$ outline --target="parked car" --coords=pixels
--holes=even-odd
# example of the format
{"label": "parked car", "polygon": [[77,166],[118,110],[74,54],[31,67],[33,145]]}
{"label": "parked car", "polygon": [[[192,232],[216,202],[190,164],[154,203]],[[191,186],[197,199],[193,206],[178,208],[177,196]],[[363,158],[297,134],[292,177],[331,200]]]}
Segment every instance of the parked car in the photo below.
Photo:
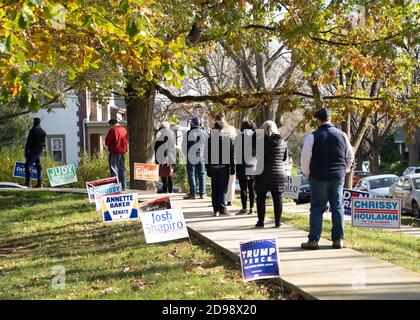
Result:
{"label": "parked car", "polygon": [[414,217],[419,218],[420,216],[420,173],[412,174],[406,175],[399,177],[396,181],[390,188],[390,196],[393,198],[400,198],[402,210],[407,212],[411,212]]}
{"label": "parked car", "polygon": [[355,170],[353,175],[352,184],[354,186],[356,185],[358,181],[362,180],[360,179],[373,175],[369,172],[365,172],[360,170]]}
{"label": "parked car", "polygon": [[420,167],[409,167],[405,169],[402,175],[405,176],[411,174],[420,173]]}
{"label": "parked car", "polygon": [[28,188],[25,186],[21,185],[17,183],[11,182],[0,182],[0,188]]}
{"label": "parked car", "polygon": [[309,203],[310,201],[310,189],[309,182],[306,178],[302,176],[301,178],[301,182],[298,199],[294,199],[294,200],[296,204],[300,204]]}
{"label": "parked car", "polygon": [[388,174],[382,175],[376,175],[364,178],[359,181],[354,188],[354,190],[369,192],[371,197],[389,197],[389,189],[391,185],[393,185],[398,178],[396,175]]}

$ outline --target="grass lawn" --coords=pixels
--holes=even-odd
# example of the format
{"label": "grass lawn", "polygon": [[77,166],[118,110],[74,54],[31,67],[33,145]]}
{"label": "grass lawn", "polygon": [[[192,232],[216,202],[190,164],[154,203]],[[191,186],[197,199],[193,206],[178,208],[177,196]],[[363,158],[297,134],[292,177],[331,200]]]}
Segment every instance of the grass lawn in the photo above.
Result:
{"label": "grass lawn", "polygon": [[[346,247],[351,248],[371,256],[374,256],[413,271],[420,272],[420,238],[412,236],[369,228],[352,228],[347,222],[345,225],[345,243]],[[282,222],[302,230],[309,231],[309,216],[295,213],[284,212],[282,216]],[[326,239],[331,239],[331,221],[323,221],[322,237]],[[403,217],[403,223],[415,226],[418,223],[409,217]],[[267,210],[271,218],[274,218],[273,209],[268,207]]]}
{"label": "grass lawn", "polygon": [[[243,283],[239,267],[225,257],[193,239],[194,248],[193,252],[188,240],[182,240],[150,245],[146,245],[140,221],[104,225],[100,214],[96,213],[85,195],[55,193],[38,191],[26,192],[0,192],[0,299],[280,299],[277,289],[262,282]],[[54,266],[61,266],[65,268],[66,283],[64,289],[53,289],[52,284]]]}

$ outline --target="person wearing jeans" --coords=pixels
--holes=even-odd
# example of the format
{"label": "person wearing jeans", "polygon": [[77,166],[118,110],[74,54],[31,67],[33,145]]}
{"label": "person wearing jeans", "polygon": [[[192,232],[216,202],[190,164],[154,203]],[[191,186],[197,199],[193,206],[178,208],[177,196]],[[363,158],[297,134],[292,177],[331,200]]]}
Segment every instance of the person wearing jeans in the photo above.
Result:
{"label": "person wearing jeans", "polygon": [[187,162],[186,168],[187,170],[189,189],[189,194],[183,198],[186,199],[195,199],[198,195],[202,200],[206,193],[205,169],[204,158],[204,146],[205,142],[208,138],[208,134],[201,125],[200,119],[196,117],[191,118],[190,130],[187,132],[185,144],[186,142]]}
{"label": "person wearing jeans", "polygon": [[350,172],[354,157],[353,149],[346,134],[332,125],[330,111],[323,108],[316,112],[314,116],[317,120],[318,129],[305,138],[301,154],[301,166],[302,174],[309,180],[311,195],[310,222],[310,229],[308,237],[308,242],[300,244],[303,249],[308,249],[315,250],[319,248],[318,242],[320,239],[322,228],[323,214],[326,209],[327,202],[330,203],[332,214],[332,228],[331,232],[332,246],[335,249],[340,249],[344,247],[344,222],[343,193],[344,180],[346,173]]}
{"label": "person wearing jeans", "polygon": [[110,129],[105,139],[105,144],[107,145],[109,152],[109,160],[110,174],[112,178],[117,176],[122,187],[122,190],[125,190],[126,185],[125,172],[125,155],[128,150],[128,134],[126,129],[124,126],[118,125],[118,121],[114,119],[109,120]]}

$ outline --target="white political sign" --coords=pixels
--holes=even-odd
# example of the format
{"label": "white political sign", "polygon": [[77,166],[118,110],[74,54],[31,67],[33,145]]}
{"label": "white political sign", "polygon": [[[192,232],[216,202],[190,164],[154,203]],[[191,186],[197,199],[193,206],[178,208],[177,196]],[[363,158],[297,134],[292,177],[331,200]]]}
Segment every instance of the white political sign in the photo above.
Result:
{"label": "white political sign", "polygon": [[122,187],[120,183],[114,183],[106,185],[105,185],[98,187],[94,187],[93,190],[96,207],[96,211],[101,211],[102,207],[102,204],[101,197],[107,195],[120,194],[122,190]]}
{"label": "white political sign", "polygon": [[299,194],[301,182],[301,176],[287,176],[286,186],[284,191],[283,196],[284,197],[292,199],[297,199],[299,198]]}
{"label": "white political sign", "polygon": [[181,209],[169,209],[165,210],[146,212],[140,212],[140,219],[141,219],[146,240],[147,243],[152,243],[168,241],[178,239],[190,237],[189,236],[187,228],[183,213]]}
{"label": "white political sign", "polygon": [[103,219],[105,223],[112,222],[116,222],[134,220],[138,220],[138,208],[137,210],[138,202],[138,193],[131,193],[129,194],[111,195],[101,196],[102,206],[102,211]]}

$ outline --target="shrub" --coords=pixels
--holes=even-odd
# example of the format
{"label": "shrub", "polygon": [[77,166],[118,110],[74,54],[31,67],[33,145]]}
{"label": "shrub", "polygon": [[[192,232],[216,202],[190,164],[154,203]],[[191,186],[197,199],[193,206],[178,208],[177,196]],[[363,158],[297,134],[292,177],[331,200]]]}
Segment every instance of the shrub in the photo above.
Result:
{"label": "shrub", "polygon": [[394,174],[398,176],[401,176],[403,171],[407,168],[408,164],[409,163],[405,160],[401,160],[390,164],[389,169],[389,173]]}

